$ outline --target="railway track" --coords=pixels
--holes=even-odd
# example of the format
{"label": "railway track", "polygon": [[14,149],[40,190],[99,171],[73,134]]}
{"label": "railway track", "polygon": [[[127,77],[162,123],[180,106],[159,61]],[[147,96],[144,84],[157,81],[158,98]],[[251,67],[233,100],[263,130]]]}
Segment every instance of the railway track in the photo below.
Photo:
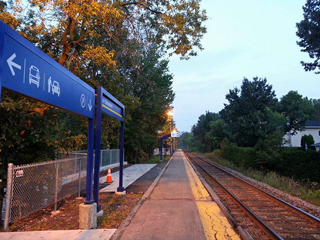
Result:
{"label": "railway track", "polygon": [[213,189],[229,212],[233,219],[236,225],[240,226],[248,232],[253,239],[284,239],[288,240],[307,239],[320,239],[320,219],[266,192],[223,170],[219,165],[190,153],[184,152],[187,158],[191,161],[198,171],[206,181]]}

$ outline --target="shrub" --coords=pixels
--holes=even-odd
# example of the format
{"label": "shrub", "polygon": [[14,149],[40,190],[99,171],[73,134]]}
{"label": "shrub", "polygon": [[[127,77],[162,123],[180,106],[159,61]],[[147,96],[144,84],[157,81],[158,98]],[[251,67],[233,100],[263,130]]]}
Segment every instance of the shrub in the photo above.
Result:
{"label": "shrub", "polygon": [[305,135],[301,137],[301,146],[302,150],[306,150],[305,145],[307,145],[307,148],[310,149],[312,144],[314,144],[314,140],[312,135],[310,133],[309,135]]}
{"label": "shrub", "polygon": [[227,139],[226,138],[222,141],[221,145],[220,156],[232,162],[237,166],[246,166],[250,167],[255,164],[255,158],[256,160],[255,152],[253,148],[238,147],[233,143],[232,143]]}
{"label": "shrub", "polygon": [[280,175],[295,179],[303,179],[314,182],[320,182],[320,174],[318,174],[320,170],[320,152],[312,151],[302,151],[301,148],[277,147],[268,145],[263,141],[259,141],[255,148],[250,148],[238,147],[227,139],[224,139],[221,144],[221,150],[216,152],[221,157],[231,162],[239,167],[250,168],[260,170],[275,172]]}

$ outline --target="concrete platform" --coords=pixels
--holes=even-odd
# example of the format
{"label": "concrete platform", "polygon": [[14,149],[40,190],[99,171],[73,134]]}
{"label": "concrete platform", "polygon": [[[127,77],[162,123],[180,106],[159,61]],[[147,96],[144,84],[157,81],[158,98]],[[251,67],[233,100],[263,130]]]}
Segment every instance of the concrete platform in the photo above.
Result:
{"label": "concrete platform", "polygon": [[240,239],[231,226],[222,212],[211,198],[191,166],[187,161],[182,151],[176,151],[166,170],[153,189],[149,191],[151,195],[142,197],[143,202],[140,207],[135,208],[125,221],[129,223],[122,224],[112,237],[113,240],[118,239],[124,240],[133,239],[164,239],[168,240],[201,239]]}
{"label": "concrete platform", "polygon": [[59,239],[78,240],[108,240],[114,233],[117,229],[96,229],[92,230],[72,230],[50,231],[43,231],[21,232],[10,232],[0,233],[0,239],[3,240],[40,240],[55,240]]}
{"label": "concrete platform", "polygon": [[[155,166],[157,165],[155,164],[138,164],[125,168],[123,171],[123,187],[125,188],[127,187]],[[116,192],[118,187],[119,187],[119,171],[112,173],[112,177],[113,183],[102,189],[98,192]],[[106,176],[99,178],[99,182],[102,183],[106,181]]]}

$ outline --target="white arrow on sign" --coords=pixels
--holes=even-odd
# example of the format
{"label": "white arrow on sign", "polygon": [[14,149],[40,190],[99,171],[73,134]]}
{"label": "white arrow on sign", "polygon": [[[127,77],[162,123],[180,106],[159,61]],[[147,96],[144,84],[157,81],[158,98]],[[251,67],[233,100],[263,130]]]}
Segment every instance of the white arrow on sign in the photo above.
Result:
{"label": "white arrow on sign", "polygon": [[90,99],[88,104],[89,110],[90,112],[92,108],[91,99]]}
{"label": "white arrow on sign", "polygon": [[14,62],[12,61],[15,59],[16,55],[15,52],[14,54],[10,56],[7,60],[7,62],[13,76],[15,76],[15,72],[13,68],[14,67],[19,68],[17,69],[21,70],[21,66]]}

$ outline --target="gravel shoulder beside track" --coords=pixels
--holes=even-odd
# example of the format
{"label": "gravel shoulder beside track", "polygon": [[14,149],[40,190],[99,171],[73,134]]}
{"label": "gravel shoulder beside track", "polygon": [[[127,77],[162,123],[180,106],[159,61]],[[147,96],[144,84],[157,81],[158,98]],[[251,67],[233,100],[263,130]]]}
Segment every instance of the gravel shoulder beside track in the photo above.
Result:
{"label": "gravel shoulder beside track", "polygon": [[260,188],[261,189],[266,191],[282,199],[287,202],[292,204],[305,211],[319,218],[320,218],[320,207],[316,206],[305,201],[297,197],[288,194],[282,191],[272,187],[267,184],[259,182],[240,173],[232,169],[219,165],[220,166],[227,171],[248,182]]}

